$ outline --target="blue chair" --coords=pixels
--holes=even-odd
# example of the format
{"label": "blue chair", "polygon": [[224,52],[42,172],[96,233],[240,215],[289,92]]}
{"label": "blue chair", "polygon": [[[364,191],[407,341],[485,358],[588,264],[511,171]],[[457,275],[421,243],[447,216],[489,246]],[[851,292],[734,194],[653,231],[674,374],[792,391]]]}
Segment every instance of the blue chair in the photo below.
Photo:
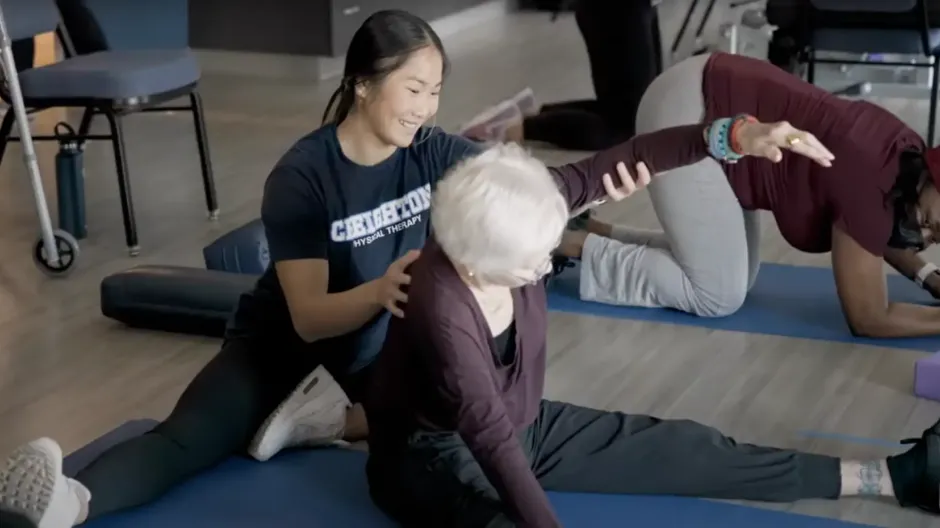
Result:
{"label": "blue chair", "polygon": [[[820,63],[932,68],[927,139],[928,146],[934,146],[938,97],[938,76],[940,72],[940,29],[931,29],[926,0],[810,0],[813,9],[808,10],[807,19],[810,43],[802,59],[807,65],[807,81],[813,83],[815,79],[815,65]],[[900,27],[895,23],[885,27],[857,28],[829,28],[818,23],[819,12],[855,14],[883,14],[887,18],[902,17],[909,22],[907,28]],[[860,60],[820,59],[816,51],[843,52],[852,54],[883,53],[889,54],[922,55],[931,62],[898,62],[880,61],[875,64]]]}
{"label": "blue chair", "polygon": [[[218,215],[218,205],[209,152],[201,99],[197,89],[201,74],[197,60],[190,49],[132,50],[109,50],[77,55],[54,0],[0,0],[5,15],[11,40],[30,38],[40,34],[55,31],[65,56],[62,61],[42,67],[22,69],[19,75],[25,105],[33,112],[54,107],[85,108],[77,133],[82,142],[89,140],[108,140],[113,146],[123,217],[126,242],[132,257],[140,252],[124,143],[121,117],[132,113],[175,110],[193,112],[206,203],[211,219]],[[10,135],[16,117],[9,109],[0,123],[0,162],[8,142],[19,140]],[[94,135],[89,133],[93,117],[99,114],[104,115],[110,126],[110,134]],[[164,104],[188,95],[189,106],[169,107]],[[55,136],[35,135],[33,140],[56,140]],[[9,102],[7,93],[0,88],[0,97]]]}

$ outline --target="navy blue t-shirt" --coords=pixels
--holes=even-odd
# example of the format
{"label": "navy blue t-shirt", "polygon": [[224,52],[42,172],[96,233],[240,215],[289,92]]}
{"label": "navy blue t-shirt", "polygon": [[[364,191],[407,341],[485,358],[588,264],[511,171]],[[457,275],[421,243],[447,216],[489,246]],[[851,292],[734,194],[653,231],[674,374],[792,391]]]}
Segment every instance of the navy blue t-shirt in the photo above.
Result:
{"label": "navy blue t-shirt", "polygon": [[343,292],[383,276],[390,264],[411,250],[422,248],[429,234],[429,211],[432,186],[458,161],[479,151],[479,147],[463,138],[448,134],[437,128],[419,130],[411,147],[397,150],[390,158],[374,166],[359,166],[344,155],[338,141],[335,125],[327,125],[300,139],[279,161],[265,183],[261,214],[269,247],[271,264],[251,292],[242,296],[228,329],[228,336],[261,338],[278,348],[322,354],[324,364],[340,371],[354,372],[369,364],[382,347],[390,314],[385,309],[363,327],[352,333],[307,344],[296,334],[274,266],[279,261],[302,259],[326,259],[329,263],[329,293]]}

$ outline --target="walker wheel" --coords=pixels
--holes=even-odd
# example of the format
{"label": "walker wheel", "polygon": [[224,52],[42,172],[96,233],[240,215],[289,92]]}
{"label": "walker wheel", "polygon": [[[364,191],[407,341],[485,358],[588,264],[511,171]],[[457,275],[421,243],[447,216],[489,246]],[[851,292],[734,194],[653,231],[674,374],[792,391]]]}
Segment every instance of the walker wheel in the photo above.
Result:
{"label": "walker wheel", "polygon": [[33,259],[40,270],[45,274],[51,277],[63,277],[69,274],[73,269],[75,263],[79,255],[79,245],[77,240],[69,233],[62,230],[56,229],[53,233],[57,250],[59,254],[59,262],[54,264],[49,261],[49,257],[46,252],[43,240],[41,236],[35,245],[33,253]]}

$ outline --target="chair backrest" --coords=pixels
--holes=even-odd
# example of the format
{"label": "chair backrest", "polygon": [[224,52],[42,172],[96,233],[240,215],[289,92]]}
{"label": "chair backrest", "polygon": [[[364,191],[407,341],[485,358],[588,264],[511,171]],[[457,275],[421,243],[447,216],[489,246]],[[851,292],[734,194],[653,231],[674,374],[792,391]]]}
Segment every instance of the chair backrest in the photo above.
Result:
{"label": "chair backrest", "polygon": [[56,30],[60,21],[60,15],[55,0],[0,0],[0,6],[2,10],[8,35],[11,40],[20,40]]}
{"label": "chair backrest", "polygon": [[855,14],[878,13],[890,14],[903,17],[906,21],[901,28],[891,26],[891,30],[904,29],[919,34],[923,54],[929,56],[933,54],[933,49],[930,37],[930,24],[926,0],[808,0],[813,9],[806,10],[806,29],[813,30],[825,24],[819,22],[819,16],[825,12],[846,13],[845,17],[850,17]]}
{"label": "chair backrest", "polygon": [[918,0],[809,0],[813,7],[819,10],[824,11],[861,12],[878,13],[900,13],[909,12],[915,9],[918,5]]}
{"label": "chair backrest", "polygon": [[[63,23],[67,29],[78,54],[86,53],[85,49],[97,47],[86,45],[86,29],[96,25],[100,36],[93,39],[103,43],[102,49],[115,50],[167,49],[181,49],[189,46],[189,0],[164,0],[145,2],[138,1],[86,0],[79,2],[85,10],[84,14],[78,13],[78,6],[66,9],[66,4],[60,0],[59,4]],[[91,19],[83,23],[73,23],[75,17]]]}

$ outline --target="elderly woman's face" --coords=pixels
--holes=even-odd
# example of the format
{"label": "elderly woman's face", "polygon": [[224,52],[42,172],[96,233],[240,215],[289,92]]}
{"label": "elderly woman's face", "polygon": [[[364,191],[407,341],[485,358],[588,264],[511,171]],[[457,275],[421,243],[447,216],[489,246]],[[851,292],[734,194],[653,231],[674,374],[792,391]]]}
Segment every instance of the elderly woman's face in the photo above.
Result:
{"label": "elderly woman's face", "polygon": [[531,284],[539,281],[540,280],[552,271],[552,258],[550,254],[544,258],[545,259],[531,267],[524,269],[517,270],[514,274],[516,276],[527,284]]}
{"label": "elderly woman's face", "polygon": [[552,259],[550,254],[547,257],[529,266],[518,268],[504,273],[494,274],[488,274],[485,278],[481,276],[482,282],[487,283],[481,285],[510,288],[517,288],[536,283],[552,271]]}

